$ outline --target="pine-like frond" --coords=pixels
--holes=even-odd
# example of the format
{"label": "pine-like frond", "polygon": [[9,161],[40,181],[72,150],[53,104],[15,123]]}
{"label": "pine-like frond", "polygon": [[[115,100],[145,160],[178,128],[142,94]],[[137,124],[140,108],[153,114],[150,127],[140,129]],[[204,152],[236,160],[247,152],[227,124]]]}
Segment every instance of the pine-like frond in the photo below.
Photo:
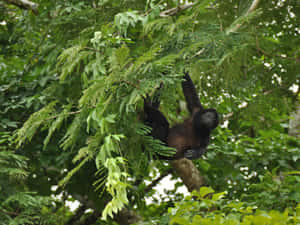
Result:
{"label": "pine-like frond", "polygon": [[56,130],[58,130],[61,126],[64,120],[68,118],[70,110],[71,110],[72,104],[70,104],[65,106],[63,111],[56,117],[50,126],[48,130],[48,134],[46,138],[44,140],[44,149],[45,149],[50,140],[50,139]]}
{"label": "pine-like frond", "polygon": [[65,150],[69,148],[73,148],[78,140],[78,138],[80,134],[80,132],[83,126],[82,122],[85,117],[86,113],[84,112],[80,112],[82,113],[77,114],[73,120],[71,124],[68,128],[67,131],[61,141],[62,142],[60,146],[61,147]]}
{"label": "pine-like frond", "polygon": [[19,147],[20,146],[27,140],[30,141],[38,129],[43,125],[45,125],[45,121],[49,118],[54,115],[56,111],[55,108],[57,101],[53,101],[43,108],[37,112],[36,112],[29,117],[29,118],[24,124],[22,128],[18,130],[17,135],[16,141]]}
{"label": "pine-like frond", "polygon": [[60,81],[63,82],[66,78],[67,76],[72,74],[75,70],[79,71],[82,62],[86,62],[89,56],[90,56],[90,52],[88,51],[83,51],[83,46],[79,45],[68,48],[59,55],[58,60],[57,66],[63,66],[60,68],[62,68],[60,77]]}

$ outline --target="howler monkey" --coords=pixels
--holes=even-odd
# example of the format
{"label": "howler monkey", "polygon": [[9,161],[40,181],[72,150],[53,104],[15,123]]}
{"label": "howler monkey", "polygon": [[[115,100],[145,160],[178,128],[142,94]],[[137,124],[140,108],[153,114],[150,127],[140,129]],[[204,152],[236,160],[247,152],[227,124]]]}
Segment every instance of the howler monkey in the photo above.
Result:
{"label": "howler monkey", "polygon": [[187,106],[191,116],[181,123],[169,128],[169,123],[165,117],[158,109],[160,103],[158,99],[151,102],[148,97],[144,102],[144,110],[146,114],[146,122],[152,129],[151,136],[162,141],[170,147],[176,148],[176,152],[172,157],[159,156],[159,158],[172,160],[181,158],[196,159],[205,153],[207,145],[209,144],[210,136],[211,131],[216,128],[219,122],[218,117],[218,112],[214,109],[204,109],[200,102],[193,83],[188,73],[185,72],[184,80],[182,82],[182,88],[187,104]]}

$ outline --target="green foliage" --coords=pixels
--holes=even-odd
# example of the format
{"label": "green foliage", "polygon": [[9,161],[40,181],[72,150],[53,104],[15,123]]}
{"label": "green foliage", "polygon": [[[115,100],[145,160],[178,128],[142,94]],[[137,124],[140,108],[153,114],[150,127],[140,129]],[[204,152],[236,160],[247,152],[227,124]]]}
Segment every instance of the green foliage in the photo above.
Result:
{"label": "green foliage", "polygon": [[63,82],[66,78],[68,74],[69,76],[73,72],[77,70],[79,70],[81,62],[86,62],[89,55],[89,52],[87,51],[82,51],[83,47],[79,45],[80,46],[74,46],[65,50],[59,57],[58,59],[57,66],[62,66],[62,69],[60,77],[60,81]]}
{"label": "green foliage", "polygon": [[[259,207],[270,210],[274,208],[282,210],[287,207],[295,207],[299,201],[299,193],[298,176],[289,174],[288,172],[299,171],[299,167],[298,162],[300,145],[299,140],[283,133],[281,126],[273,129],[261,131],[258,137],[252,138],[239,134],[235,135],[227,131],[218,133],[215,142],[215,146],[211,146],[209,151],[206,156],[208,159],[199,161],[199,167],[202,172],[205,173],[209,183],[220,190],[224,190],[224,186],[232,199],[240,199],[245,201],[254,202]],[[216,179],[215,174],[220,174]],[[222,148],[217,147],[222,145]]]}
{"label": "green foliage", "polygon": [[[32,224],[36,223],[47,224],[63,224],[59,214],[54,213],[53,210],[55,203],[54,199],[51,197],[40,196],[35,193],[26,191],[25,183],[28,177],[28,158],[14,153],[7,147],[3,147],[0,151],[0,165],[1,169],[0,174],[0,189],[1,193],[0,200],[0,217],[1,219],[0,224]],[[1,132],[0,135],[0,140],[2,144],[5,143],[9,147],[11,140],[9,133]]]}
{"label": "green foliage", "polygon": [[102,220],[106,220],[108,215],[113,218],[113,213],[117,213],[119,211],[123,208],[125,204],[128,204],[127,194],[126,193],[126,189],[128,185],[127,183],[122,180],[126,180],[128,176],[128,174],[122,171],[119,164],[124,165],[124,159],[120,157],[116,157],[118,158],[111,158],[107,159],[104,166],[108,169],[108,174],[106,184],[106,188],[112,197],[112,200],[108,203],[103,211],[102,216]]}
{"label": "green foliage", "polygon": [[67,119],[68,115],[68,113],[71,109],[71,105],[66,105],[62,112],[58,115],[54,122],[53,122],[49,128],[49,131],[47,136],[44,141],[44,149],[48,144],[50,140],[50,139],[56,130],[57,130],[61,127],[63,122]]}
{"label": "green foliage", "polygon": [[[85,218],[93,218],[102,213],[102,219],[108,219],[126,205],[132,209],[138,208],[141,214],[151,219],[151,211],[158,217],[172,207],[160,220],[160,224],[167,224],[169,216],[173,223],[182,224],[271,224],[276,220],[291,224],[297,222],[299,209],[299,140],[288,135],[289,116],[296,106],[298,94],[291,91],[291,87],[299,84],[299,28],[296,13],[299,9],[298,1],[260,1],[259,9],[249,14],[245,14],[253,1],[200,1],[188,9],[174,8],[177,12],[172,16],[161,18],[160,12],[180,5],[179,1],[39,1],[39,14],[34,16],[31,12],[0,2],[0,143],[1,187],[13,191],[1,198],[1,212],[13,225],[14,215],[20,205],[20,215],[27,215],[22,223],[28,223],[60,211],[67,219],[70,212],[63,207],[67,198],[77,198],[85,208],[93,207],[93,214],[83,213],[77,223],[85,223]],[[204,107],[215,107],[229,126],[216,129],[206,156],[194,161],[208,184],[220,193],[215,195],[209,187],[194,194],[199,201],[187,199],[181,202],[182,196],[177,191],[180,181],[168,194],[176,197],[151,208],[145,207],[144,196],[153,196],[155,191],[147,191],[145,180],[153,180],[170,168],[166,163],[152,160],[156,153],[167,156],[175,152],[149,136],[150,130],[143,123],[143,99],[147,96],[153,97],[159,93],[161,104],[160,108],[172,125],[182,121],[187,114],[180,88],[181,78],[184,70],[189,70]],[[50,197],[43,198],[39,195],[63,194],[64,198],[53,209]],[[18,144],[19,149],[12,153],[13,141]],[[50,189],[60,183],[56,192]],[[228,191],[226,199],[222,199],[224,191]],[[52,224],[52,218],[43,222]],[[17,181],[23,184],[18,190]],[[173,180],[178,177],[172,173]],[[212,195],[211,199],[203,197]]]}
{"label": "green foliage", "polygon": [[130,11],[121,13],[115,15],[115,20],[114,22],[117,27],[123,36],[124,34],[125,38],[127,35],[127,31],[129,27],[130,26],[135,27],[136,25],[139,21],[143,23],[146,18],[142,16],[139,15],[138,11]]}
{"label": "green foliage", "polygon": [[15,140],[18,142],[18,146],[21,146],[25,141],[27,139],[30,141],[36,132],[45,121],[45,120],[49,119],[52,114],[53,116],[55,112],[55,108],[54,108],[57,103],[56,101],[52,102],[45,107],[39,111],[33,114],[32,115],[27,121],[22,128],[18,132],[18,138]]}
{"label": "green foliage", "polygon": [[[275,210],[267,211],[260,210],[253,206],[249,206],[244,202],[237,202],[224,199],[225,193],[216,193],[212,194],[214,191],[210,188],[204,187],[198,192],[194,191],[191,196],[186,197],[183,201],[176,203],[174,208],[169,208],[168,213],[170,220],[170,224],[180,224],[184,225],[191,224],[212,224],[216,225],[223,224],[233,225],[238,224],[244,225],[253,224],[297,224],[300,222],[299,217],[299,212],[300,204],[294,209],[287,208],[283,213]],[[207,198],[207,194],[211,194],[211,197]]]}

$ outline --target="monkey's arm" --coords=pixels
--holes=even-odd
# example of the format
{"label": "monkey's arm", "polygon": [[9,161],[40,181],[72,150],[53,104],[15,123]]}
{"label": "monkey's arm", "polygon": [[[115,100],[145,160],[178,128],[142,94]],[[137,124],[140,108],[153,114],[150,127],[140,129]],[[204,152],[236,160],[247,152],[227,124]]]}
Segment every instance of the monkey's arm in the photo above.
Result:
{"label": "monkey's arm", "polygon": [[182,81],[182,87],[185,98],[187,102],[187,106],[190,113],[193,113],[193,110],[196,108],[203,109],[193,83],[188,73],[189,72],[185,72],[184,81]]}
{"label": "monkey's arm", "polygon": [[154,107],[147,101],[145,101],[144,104],[144,110],[146,114],[146,124],[150,126],[152,128],[151,135],[153,137],[160,140],[165,143],[167,143],[167,140],[169,128],[169,124],[167,120],[161,112],[155,107],[157,107],[157,103],[156,101]]}

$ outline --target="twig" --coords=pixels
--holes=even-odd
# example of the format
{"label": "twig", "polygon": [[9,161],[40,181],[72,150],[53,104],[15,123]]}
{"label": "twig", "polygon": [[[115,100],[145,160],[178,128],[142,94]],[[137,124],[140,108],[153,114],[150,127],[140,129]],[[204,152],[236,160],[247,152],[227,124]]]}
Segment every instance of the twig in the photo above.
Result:
{"label": "twig", "polygon": [[49,117],[44,120],[49,120],[54,119],[62,115],[71,115],[80,113],[82,110],[77,110],[79,111],[67,112],[69,113],[60,114],[50,117]]}
{"label": "twig", "polygon": [[5,214],[7,214],[13,216],[18,216],[19,214],[15,212],[5,211],[7,210],[0,209],[0,213],[1,212]]}
{"label": "twig", "polygon": [[261,52],[263,55],[273,57],[279,57],[285,59],[293,60],[297,60],[297,58],[289,57],[285,56],[287,57],[277,54],[273,54],[265,52],[264,50],[260,48],[259,44],[258,37],[256,37],[256,47],[257,51]]}
{"label": "twig", "polygon": [[131,86],[132,86],[137,89],[140,90],[140,87],[137,85],[129,81],[125,80],[121,80],[121,82],[123,82]]}
{"label": "twig", "polygon": [[102,52],[96,49],[88,47],[84,47],[83,49],[92,50],[90,51],[98,52],[102,53]]}
{"label": "twig", "polygon": [[203,48],[201,49],[192,56],[193,57],[200,56],[205,50],[205,48]]}

